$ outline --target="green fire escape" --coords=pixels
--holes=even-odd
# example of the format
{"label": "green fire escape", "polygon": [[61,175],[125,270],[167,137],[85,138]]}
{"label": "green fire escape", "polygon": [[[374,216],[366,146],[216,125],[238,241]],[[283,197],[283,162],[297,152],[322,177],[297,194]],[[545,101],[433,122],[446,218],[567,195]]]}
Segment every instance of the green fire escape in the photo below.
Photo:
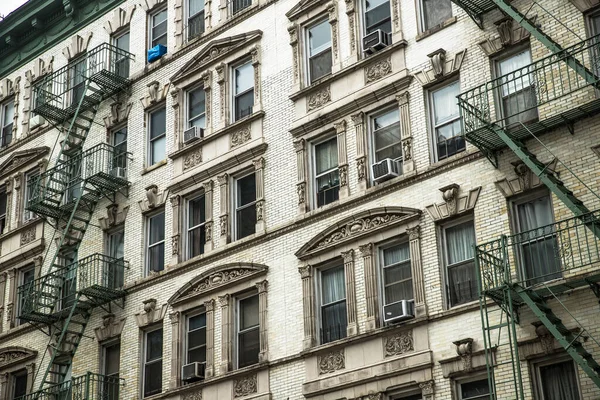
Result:
{"label": "green fire escape", "polygon": [[46,274],[18,288],[19,318],[35,325],[50,336],[47,354],[50,358],[40,380],[39,390],[24,397],[28,400],[38,399],[75,398],[87,400],[98,399],[117,399],[120,380],[91,373],[70,379],[72,360],[81,341],[93,309],[97,307],[105,307],[116,301],[123,301],[125,294],[123,287],[126,261],[95,253],[80,260],[77,255],[97,204],[104,197],[114,203],[117,192],[126,196],[130,184],[127,174],[129,155],[106,143],[84,148],[85,142],[101,103],[129,90],[130,82],[128,77],[131,54],[104,43],[86,53],[83,57],[44,78],[34,86],[34,113],[43,117],[61,132],[61,145],[55,166],[28,182],[27,209],[45,219],[55,230],[56,249]]}
{"label": "green fire escape", "polygon": [[[560,127],[566,127],[573,135],[575,121],[600,113],[600,77],[600,36],[590,38],[564,49],[544,32],[528,15],[535,5],[545,11],[535,0],[527,12],[522,13],[506,0],[451,0],[460,7],[482,28],[484,13],[497,9],[512,19],[550,50],[549,56],[460,94],[458,98],[465,139],[482,151],[494,166],[498,168],[498,153],[509,148],[572,213],[574,217],[528,231],[509,236],[476,246],[476,262],[478,270],[482,326],[491,399],[524,399],[533,397],[523,382],[516,327],[519,322],[520,310],[530,309],[544,334],[553,336],[591,380],[600,388],[600,354],[592,355],[592,349],[599,349],[600,345],[577,320],[557,295],[580,287],[589,286],[596,296],[600,296],[600,212],[591,212],[548,165],[540,162],[524,143],[531,138],[550,152],[537,136]],[[569,329],[557,315],[575,322],[577,327]],[[580,185],[598,197],[587,185],[576,177]]]}

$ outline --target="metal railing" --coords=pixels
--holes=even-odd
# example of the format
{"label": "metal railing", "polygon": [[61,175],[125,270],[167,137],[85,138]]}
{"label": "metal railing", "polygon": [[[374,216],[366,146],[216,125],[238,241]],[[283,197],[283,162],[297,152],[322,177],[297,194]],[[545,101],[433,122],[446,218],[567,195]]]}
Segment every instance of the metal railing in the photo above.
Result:
{"label": "metal railing", "polygon": [[[561,112],[561,107],[554,107],[556,102],[561,100],[565,109],[586,103],[594,98],[592,91],[590,96],[583,90],[599,82],[600,60],[600,34],[558,52],[464,92],[457,96],[462,120],[462,133],[467,134],[495,123],[505,127],[520,122],[525,122],[539,118],[544,119]],[[587,75],[590,79],[586,80],[572,68],[567,65],[566,61],[578,62],[592,73]]]}
{"label": "metal railing", "polygon": [[45,77],[34,85],[33,89],[34,97],[34,109],[46,105],[50,105],[62,109],[71,106],[79,94],[78,89],[85,80],[105,71],[117,77],[128,78],[130,63],[134,58],[133,54],[106,43],[104,43],[87,52],[84,56],[71,62],[66,66]]}
{"label": "metal railing", "polygon": [[119,388],[124,385],[124,380],[120,378],[101,375],[89,372],[85,375],[76,377],[62,383],[54,385],[18,398],[15,400],[69,400],[73,399],[84,400],[119,400]]}
{"label": "metal railing", "polygon": [[517,283],[527,286],[531,286],[555,279],[562,278],[566,279],[578,274],[600,270],[600,240],[589,227],[593,225],[600,226],[600,211],[595,211],[584,215],[563,220],[545,226],[508,236],[504,234],[501,238],[476,246],[477,270],[480,282],[479,288],[481,293],[499,288],[506,284]]}
{"label": "metal railing", "polygon": [[97,296],[106,291],[102,297],[108,300],[119,294],[124,282],[124,271],[129,268],[128,262],[122,259],[118,259],[97,253],[77,261],[63,268],[58,269],[28,283],[18,287],[19,315],[26,316],[34,313],[47,315],[72,305],[77,292],[84,292],[88,297]]}

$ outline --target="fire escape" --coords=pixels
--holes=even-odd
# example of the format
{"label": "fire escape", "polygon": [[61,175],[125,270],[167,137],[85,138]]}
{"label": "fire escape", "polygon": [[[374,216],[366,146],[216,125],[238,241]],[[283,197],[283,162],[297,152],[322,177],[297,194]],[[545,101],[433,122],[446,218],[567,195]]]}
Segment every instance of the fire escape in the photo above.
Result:
{"label": "fire escape", "polygon": [[[548,164],[543,163],[525,145],[532,143],[550,153],[550,148],[542,143],[538,136],[564,126],[574,135],[574,122],[600,113],[600,77],[600,36],[592,37],[564,49],[542,30],[530,12],[534,7],[546,13],[541,4],[534,1],[526,12],[522,13],[507,0],[451,0],[468,14],[479,27],[483,29],[483,14],[498,9],[527,31],[550,51],[550,55],[460,94],[458,98],[465,139],[481,150],[494,166],[498,168],[498,152],[509,150],[573,213],[574,217],[513,235],[502,235],[499,239],[476,246],[476,262],[478,270],[482,326],[491,399],[532,399],[529,387],[523,383],[516,326],[525,315],[559,343],[596,386],[600,387],[600,366],[597,360],[600,354],[592,355],[592,349],[598,351],[600,345],[558,296],[577,288],[588,287],[600,298],[600,212],[589,210]],[[599,196],[564,165],[581,192],[584,187],[590,196]],[[521,96],[521,100],[508,105],[502,101],[510,95]],[[536,266],[549,273],[526,273],[527,268],[534,271]]]}
{"label": "fire escape", "polygon": [[18,288],[19,318],[32,324],[49,335],[50,339],[45,357],[50,357],[46,365],[43,359],[36,376],[40,389],[22,398],[27,400],[52,398],[105,399],[117,399],[120,380],[91,373],[71,379],[71,363],[82,338],[93,309],[124,301],[124,274],[127,264],[123,259],[115,259],[103,254],[92,254],[81,259],[77,256],[97,203],[104,197],[114,202],[118,192],[126,197],[130,183],[127,178],[127,164],[130,156],[105,142],[85,149],[85,142],[101,103],[107,99],[128,91],[130,86],[128,77],[131,54],[107,44],[103,44],[86,53],[84,57],[49,75],[34,86],[34,113],[43,117],[61,132],[61,144],[55,166],[28,182],[27,209],[41,217],[55,229],[53,237],[57,249],[52,257],[46,274]]}

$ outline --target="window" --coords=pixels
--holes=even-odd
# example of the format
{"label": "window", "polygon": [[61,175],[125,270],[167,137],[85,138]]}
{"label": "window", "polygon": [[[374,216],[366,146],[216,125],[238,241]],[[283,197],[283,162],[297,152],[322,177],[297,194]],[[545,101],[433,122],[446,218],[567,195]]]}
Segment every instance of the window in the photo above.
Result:
{"label": "window", "polygon": [[308,78],[308,82],[311,83],[316,81],[332,72],[332,51],[331,28],[328,20],[325,19],[307,28]]}
{"label": "window", "polygon": [[36,191],[39,178],[39,170],[36,169],[25,174],[25,192],[23,207],[23,222],[27,222],[37,216],[34,213],[26,209],[28,206],[30,201],[37,198],[37,194]]}
{"label": "window", "polygon": [[385,159],[389,158],[397,162],[401,168],[402,162],[402,151],[400,127],[399,116],[399,110],[396,108],[375,116],[371,118],[372,137],[374,154],[374,161],[379,162]]}
{"label": "window", "polygon": [[338,200],[339,198],[339,178],[338,159],[337,138],[335,137],[314,146],[315,160],[315,178],[316,198],[317,208]]}
{"label": "window", "polygon": [[[589,15],[588,18],[588,25],[590,36],[591,38],[600,34],[600,15],[599,11]],[[591,59],[596,60],[600,59],[600,51],[597,45],[600,40],[600,38],[594,38],[594,45],[591,49]],[[600,75],[600,63],[596,62],[592,64],[592,68],[596,75]]]}
{"label": "window", "polygon": [[234,71],[234,122],[253,113],[254,97],[254,67],[250,61],[249,61],[233,69]]}
{"label": "window", "polygon": [[458,398],[460,400],[486,400],[490,398],[489,393],[489,387],[487,379],[478,380],[460,383],[457,384]]}
{"label": "window", "polygon": [[[27,293],[31,293],[33,289],[33,283],[35,279],[35,269],[32,265],[31,267],[24,268],[19,271],[18,284],[19,287],[25,287],[25,291],[20,293],[26,294],[24,296],[20,296],[18,305],[17,316],[23,313],[27,298],[25,297]],[[17,321],[17,325],[23,324],[27,321],[21,321],[19,318]]]}
{"label": "window", "polygon": [[125,126],[112,132],[111,139],[111,143],[114,148],[113,159],[113,168],[127,168],[127,148],[128,130],[126,126]]}
{"label": "window", "polygon": [[320,276],[320,308],[321,324],[321,344],[328,343],[346,337],[347,323],[346,303],[345,282],[345,274],[343,265],[339,265],[328,269],[322,270]]}
{"label": "window", "polygon": [[521,70],[532,63],[530,50],[527,49],[516,54],[498,61],[496,63],[497,74],[502,77],[500,84],[501,85],[499,96],[501,100],[500,111],[505,123],[509,127],[514,127],[520,122],[529,122],[537,119],[537,102],[535,94],[535,89],[533,85],[533,76],[528,73],[528,69]]}
{"label": "window", "polygon": [[187,254],[189,259],[204,253],[204,245],[206,241],[205,230],[206,215],[205,214],[205,197],[203,194],[188,201],[187,230]]}
{"label": "window", "polygon": [[560,278],[561,274],[559,249],[556,236],[552,229],[543,227],[554,223],[551,200],[548,194],[531,198],[526,198],[519,202],[515,202],[517,228],[519,233],[530,232],[527,234],[518,236],[519,248],[519,255],[522,272],[529,285]]}
{"label": "window", "polygon": [[143,397],[145,397],[162,392],[162,368],[163,346],[163,332],[162,328],[151,331],[145,332],[144,337],[144,354],[143,377]]}
{"label": "window", "polygon": [[205,30],[205,13],[204,6],[205,8],[204,0],[187,0],[187,35],[188,41],[202,34]]}
{"label": "window", "polygon": [[430,95],[430,104],[433,133],[436,146],[436,156],[438,161],[446,158],[465,150],[465,141],[461,132],[461,128],[459,110],[456,97],[460,91],[460,85],[458,80],[439,89],[432,91]]}
{"label": "window", "polygon": [[68,173],[68,181],[69,179],[66,195],[63,200],[65,204],[73,202],[81,195],[82,191],[82,170],[83,158],[80,150],[78,153],[72,156],[68,157],[69,161],[67,169]]}
{"label": "window", "polygon": [[167,46],[167,10],[166,8],[151,14],[150,19],[151,26],[150,27],[150,43],[152,48],[160,44],[160,45]]}
{"label": "window", "polygon": [[558,362],[554,360],[546,362],[535,364],[535,373],[537,378],[536,395],[536,400],[580,400],[581,396],[578,384],[576,369],[572,360],[566,360]]}
{"label": "window", "polygon": [[257,293],[247,297],[238,299],[237,306],[237,357],[238,368],[241,368],[258,363],[258,357],[260,349],[259,342],[259,298]]}
{"label": "window", "polygon": [[28,379],[26,370],[21,370],[14,373],[10,374],[10,399],[14,400],[18,399],[27,394],[27,383]]}
{"label": "window", "polygon": [[163,210],[161,212],[147,218],[147,264],[148,272],[158,272],[164,270],[164,261],[165,255],[164,251],[165,245],[165,215]]}
{"label": "window", "polygon": [[149,113],[149,165],[153,165],[165,159],[166,157],[166,110],[164,107]]}
{"label": "window", "polygon": [[452,17],[451,0],[421,0],[421,20],[422,30],[426,31],[435,27],[441,24]]}
{"label": "window", "polygon": [[11,143],[12,139],[13,130],[14,114],[14,101],[10,101],[1,105],[0,114],[0,120],[2,124],[0,134],[0,148],[7,146]]}
{"label": "window", "polygon": [[229,0],[230,3],[232,8],[232,14],[234,15],[247,8],[252,4],[252,0]]}
{"label": "window", "polygon": [[422,400],[423,398],[421,394],[414,394],[412,395],[408,395],[392,396],[391,395],[390,400]]}
{"label": "window", "polygon": [[474,258],[473,246],[475,243],[475,233],[473,221],[469,221],[447,226],[443,228],[443,234],[447,282],[447,286],[446,290],[450,307],[476,300],[478,297],[477,279]]}
{"label": "window", "polygon": [[119,388],[120,384],[119,380],[120,360],[120,342],[109,344],[102,346],[102,367],[103,375],[107,378],[103,380],[102,389],[103,399],[111,400],[115,400],[119,399]]}
{"label": "window", "polygon": [[380,249],[380,256],[382,268],[382,279],[384,307],[404,300],[414,300],[410,254],[409,243],[402,243]]}
{"label": "window", "polygon": [[118,52],[115,62],[115,73],[119,76],[126,78],[130,77],[129,76],[129,67],[130,67],[128,54],[130,51],[130,32],[128,31],[113,38],[113,45],[122,52]]}
{"label": "window", "polygon": [[[107,235],[108,251],[108,256],[116,260],[124,260],[124,230],[122,229],[111,233]],[[111,262],[108,266],[108,274],[106,283],[108,288],[114,289],[122,287],[124,283],[124,266],[122,262]]]}
{"label": "window", "polygon": [[186,332],[186,356],[185,363],[188,364],[195,362],[206,363],[206,313],[202,313],[187,317]]}
{"label": "window", "polygon": [[69,72],[69,87],[71,90],[71,101],[72,107],[76,107],[85,94],[86,86],[85,87],[87,64],[86,60],[88,59],[84,58],[74,62],[70,65]]}
{"label": "window", "polygon": [[6,228],[7,222],[7,195],[6,188],[4,187],[0,187],[0,235],[4,233]]}
{"label": "window", "polygon": [[235,225],[236,239],[241,239],[255,233],[256,219],[256,183],[255,174],[252,173],[235,180]]}
{"label": "window", "polygon": [[389,0],[364,0],[364,20],[365,36],[377,30],[382,30],[384,33],[391,34],[392,30],[391,19],[391,9]]}
{"label": "window", "polygon": [[187,128],[197,126],[201,128],[205,128],[206,121],[205,106],[206,108],[205,99],[205,91],[203,87],[199,87],[191,90],[187,93]]}

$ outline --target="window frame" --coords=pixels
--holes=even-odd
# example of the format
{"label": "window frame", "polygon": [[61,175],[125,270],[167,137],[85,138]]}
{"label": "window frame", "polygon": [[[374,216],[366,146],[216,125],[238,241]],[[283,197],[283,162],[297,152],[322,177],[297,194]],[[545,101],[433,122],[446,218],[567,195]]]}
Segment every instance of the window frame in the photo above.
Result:
{"label": "window frame", "polygon": [[[320,266],[316,267],[316,272],[317,272],[314,286],[317,292],[315,297],[316,313],[316,328],[317,344],[322,345],[332,343],[347,337],[347,331],[348,321],[346,320],[346,326],[340,327],[340,338],[326,342],[323,339],[323,307],[338,303],[344,302],[346,315],[343,317],[347,319],[348,308],[348,295],[346,292],[346,273],[343,261],[340,259],[330,261]],[[322,275],[324,271],[330,270],[340,267],[344,275],[344,289],[345,295],[343,300],[338,300],[335,302],[323,304],[323,298]]]}
{"label": "window frame", "polygon": [[30,190],[32,191],[34,189],[29,187],[29,182],[32,177],[41,175],[39,168],[34,168],[24,173],[24,183],[23,188],[24,186],[23,199],[23,214],[21,218],[23,223],[27,223],[37,218],[36,214],[26,209],[28,203],[30,199]]}
{"label": "window frame", "polygon": [[[167,38],[165,46],[169,45],[168,44],[169,23],[168,22],[169,18],[168,7],[164,6],[165,7],[160,7],[155,10],[151,11],[148,15],[148,41],[149,45],[148,50],[156,46],[152,44],[157,40],[163,37],[163,36]],[[161,24],[162,22],[166,22],[167,26],[166,32],[155,39],[154,35],[154,30],[157,26]],[[163,12],[165,10],[166,14],[165,20],[154,26],[154,17]]]}
{"label": "window frame", "polygon": [[[76,90],[82,87],[85,87],[85,79],[78,81],[77,77],[80,66],[83,66],[83,70],[87,72],[88,66],[88,58],[87,53],[83,53],[72,60],[67,64],[68,72],[68,78],[69,104],[72,106],[76,106],[76,102],[80,100],[76,98]],[[82,99],[85,95],[85,92],[81,92]]]}
{"label": "window frame", "polygon": [[198,192],[187,197],[185,203],[184,215],[185,239],[185,251],[186,259],[190,259],[204,254],[204,247],[205,243],[201,243],[201,252],[196,255],[191,255],[190,250],[191,250],[190,241],[190,234],[193,230],[198,229],[206,230],[205,229],[208,217],[205,213],[204,221],[199,224],[193,227],[189,227],[190,206],[194,200],[204,198],[204,205],[205,209],[201,212],[206,212],[206,194],[203,192]]}
{"label": "window frame", "polygon": [[418,21],[418,25],[420,33],[428,32],[436,28],[444,25],[444,23],[454,17],[452,10],[452,1],[448,0],[450,4],[451,13],[450,17],[443,21],[439,24],[428,27],[426,21],[425,11],[425,7],[423,3],[424,0],[418,0],[417,2],[418,14],[417,12]]}
{"label": "window frame", "polygon": [[[395,112],[398,118],[397,121],[400,137],[398,142],[383,148],[384,149],[392,148],[394,146],[399,145],[401,156],[393,160],[399,163],[401,172],[403,169],[403,159],[404,157],[402,147],[402,136],[401,127],[400,112],[397,105],[393,106],[390,106],[375,110],[367,115],[368,125],[369,154],[371,165],[382,161],[377,161],[377,152],[382,150],[377,150],[376,147],[375,133],[378,131],[375,127],[375,119],[391,112]],[[370,176],[371,184],[375,182],[372,176]],[[392,125],[391,124],[379,129],[384,129]]]}
{"label": "window frame", "polygon": [[[160,106],[147,111],[147,144],[147,166],[151,167],[158,164],[167,159],[167,117],[167,111],[166,106],[164,103]],[[165,131],[156,137],[152,139],[152,115],[163,110],[165,114]],[[164,138],[164,149],[165,157],[160,160],[153,160],[153,142],[161,139]]]}
{"label": "window frame", "polygon": [[[103,375],[110,378],[114,378],[118,380],[120,378],[121,358],[121,341],[117,338],[118,339],[109,340],[100,343],[100,367]],[[119,347],[118,372],[109,375],[107,372],[107,368],[108,364],[106,355],[107,353],[107,349],[118,345]],[[119,385],[111,385],[112,389],[116,389],[117,395],[118,395],[120,387]],[[104,385],[99,385],[102,391],[104,389]],[[108,396],[112,399],[111,395]],[[104,394],[104,391],[100,392]]]}
{"label": "window frame", "polygon": [[[14,122],[15,114],[15,98],[13,97],[5,102],[0,103],[0,148],[6,148],[12,143],[13,139]],[[4,125],[7,109],[12,103],[13,117],[10,122],[6,125]],[[10,140],[5,143],[6,136],[4,133],[5,129],[10,126]]]}
{"label": "window frame", "polygon": [[[303,64],[305,72],[307,86],[310,86],[319,82],[333,74],[332,70],[327,74],[313,80],[310,71],[311,59],[321,55],[328,51],[332,53],[331,60],[332,58],[331,69],[333,66],[333,33],[331,29],[331,24],[327,15],[328,14],[320,14],[303,25],[303,31],[304,53],[305,55]],[[329,24],[329,47],[326,48],[311,56],[310,51],[310,29],[324,23]]]}
{"label": "window frame", "polygon": [[4,210],[0,210],[0,235],[1,235],[7,232],[8,220],[9,217],[8,212],[8,199],[9,197],[6,185],[2,185],[1,187],[0,185],[0,197],[4,197],[4,203],[5,205]]}
{"label": "window frame", "polygon": [[[141,397],[144,398],[152,396],[157,394],[162,393],[162,374],[164,366],[163,364],[164,358],[164,330],[161,324],[145,330],[143,332],[143,347],[142,358],[143,360],[142,365],[141,388]],[[160,391],[155,393],[146,394],[145,389],[146,382],[145,378],[147,365],[156,363],[161,362],[161,372],[160,376],[161,384]],[[162,341],[161,357],[157,359],[149,361],[148,363],[147,356],[148,335],[157,331],[161,331],[161,343]]]}
{"label": "window frame", "polygon": [[[190,2],[195,0],[184,0],[184,18],[185,22],[184,37],[185,42],[189,42],[197,38],[202,36],[206,31],[206,25],[205,21],[206,17],[206,2],[203,0],[199,0],[202,5],[202,10],[193,15],[190,15]],[[190,37],[190,20],[198,17],[202,14],[202,27],[201,32],[195,35]]]}
{"label": "window frame", "polygon": [[[123,124],[113,128],[110,131],[109,137],[111,146],[116,150],[121,148],[124,144],[125,150],[117,155],[113,155],[113,168],[118,167],[122,168],[127,169],[127,153],[129,138],[129,132],[127,124]],[[117,143],[116,140],[117,133],[124,131],[125,131],[125,139]],[[123,156],[125,158],[125,162],[120,162]],[[119,163],[121,165],[115,165]]]}
{"label": "window frame", "polygon": [[[208,336],[207,327],[208,315],[207,310],[203,307],[198,309],[190,312],[185,315],[184,338],[184,344],[183,348],[184,354],[182,358],[184,362],[183,361],[183,365],[191,364],[189,363],[193,362],[189,360],[189,351],[204,347],[205,353],[205,359],[207,359],[207,334]],[[203,346],[198,346],[194,348],[189,348],[189,333],[190,335],[189,323],[190,319],[197,316],[202,315],[203,313],[205,316],[205,323],[204,327],[205,333],[205,342]],[[206,361],[199,363],[206,365]],[[197,328],[195,331],[203,328]]]}
{"label": "window frame", "polygon": [[[364,52],[364,48],[362,48],[363,42],[363,38],[368,35],[367,30],[367,20],[366,15],[367,11],[367,7],[366,2],[369,0],[361,0],[359,4],[360,25],[360,29],[361,37],[360,35],[361,48]],[[393,19],[392,0],[384,0],[388,2],[389,12],[389,19],[391,26],[391,31],[387,34],[391,36],[394,30],[393,27]],[[378,23],[381,24],[381,22]]]}
{"label": "window frame", "polygon": [[[317,140],[311,141],[311,159],[310,170],[311,186],[313,187],[312,194],[312,200],[314,205],[314,209],[318,209],[334,203],[339,202],[339,193],[340,189],[339,174],[339,158],[337,153],[339,145],[337,135],[328,135]],[[338,199],[320,206],[318,204],[318,178],[328,175],[336,170],[338,171]],[[338,157],[337,166],[321,173],[317,177],[317,146],[318,146],[331,140],[336,140],[336,157]]]}
{"label": "window frame", "polygon": [[[398,237],[376,245],[376,249],[377,253],[376,260],[379,288],[381,302],[380,311],[383,316],[383,311],[384,307],[392,303],[386,303],[385,292],[385,286],[386,288],[384,269],[392,266],[402,264],[408,261],[411,273],[410,279],[406,279],[399,281],[395,281],[394,284],[404,282],[410,280],[413,294],[413,299],[402,299],[405,300],[410,301],[414,304],[415,301],[414,296],[415,291],[414,284],[414,278],[412,268],[412,258],[410,252],[410,243],[409,238],[404,235],[404,237]],[[408,246],[409,255],[409,259],[393,264],[388,265],[386,266],[384,262],[384,250],[398,246],[404,246],[404,245]],[[381,320],[383,323],[383,318]]]}
{"label": "window frame", "polygon": [[[27,265],[17,270],[17,288],[26,284],[25,279],[25,274],[32,271],[32,278],[31,282],[35,281],[36,277],[36,269],[35,265]],[[16,291],[16,296],[17,298],[15,303],[16,305],[16,312],[14,313],[15,317],[15,325],[18,326],[23,325],[27,323],[27,321],[21,321],[19,317],[22,311],[21,299],[18,298],[18,291]]]}
{"label": "window frame", "polygon": [[[234,122],[240,121],[248,117],[254,113],[254,108],[256,104],[255,99],[255,94],[257,83],[254,79],[255,75],[255,68],[258,68],[253,63],[251,58],[244,57],[240,60],[232,64],[230,68],[231,84],[231,113],[230,117],[233,124]],[[252,88],[247,89],[236,95],[236,84],[237,82],[236,71],[240,68],[249,64],[252,68]],[[237,99],[249,93],[252,92],[253,94],[252,98],[253,102],[252,108],[250,114],[245,115],[239,117],[241,118],[236,118],[237,111],[236,102]]]}
{"label": "window frame", "polygon": [[488,384],[488,392],[490,392],[489,381],[486,375],[476,375],[474,376],[470,376],[466,378],[457,380],[454,381],[453,388],[456,395],[456,400],[469,400],[473,399],[477,400],[477,398],[470,397],[472,398],[463,399],[462,392],[462,385],[468,383],[480,381],[486,381]]}
{"label": "window frame", "polygon": [[29,381],[28,373],[26,368],[24,368],[8,373],[9,377],[7,384],[8,384],[8,394],[7,399],[16,399],[22,397],[16,397],[15,391],[16,389],[17,379],[21,378],[25,378],[25,394],[29,393],[28,381]]}
{"label": "window frame", "polygon": [[533,398],[537,400],[544,400],[542,379],[540,371],[540,367],[544,367],[564,363],[571,363],[573,367],[575,383],[580,400],[583,399],[580,379],[577,366],[571,356],[559,354],[551,358],[547,357],[531,361],[530,366],[530,371],[532,375]]}
{"label": "window frame", "polygon": [[[251,234],[241,237],[238,232],[238,211],[241,211],[250,207],[254,207],[256,210],[256,204],[258,200],[256,193],[256,171],[252,170],[248,170],[246,171],[234,176],[232,180],[232,206],[233,210],[232,223],[232,236],[233,240],[239,240],[251,236]],[[254,175],[255,187],[255,195],[253,201],[240,207],[238,204],[238,195],[239,191],[238,184],[240,180],[249,176]],[[254,234],[256,234],[256,220],[255,222]]]}
{"label": "window frame", "polygon": [[[428,89],[426,93],[427,97],[428,114],[428,124],[430,128],[430,135],[432,143],[431,150],[434,162],[439,162],[447,160],[456,155],[465,152],[467,148],[466,140],[463,139],[464,143],[464,148],[461,150],[456,152],[451,155],[447,155],[443,158],[439,158],[437,129],[449,125],[461,120],[460,111],[459,109],[456,117],[443,122],[442,124],[436,125],[435,122],[435,107],[433,99],[433,94],[438,91],[455,84],[458,84],[458,92],[460,95],[461,85],[460,78],[448,80]],[[462,124],[459,133],[451,138],[456,138],[462,136]],[[459,108],[458,103],[456,108]]]}
{"label": "window frame", "polygon": [[[127,51],[129,54],[131,51],[131,30],[128,28],[123,30],[120,30],[115,34],[111,36],[111,44],[116,48],[122,51]],[[119,63],[126,63],[127,67],[127,74],[122,76],[128,78],[130,74],[130,69],[131,65],[127,57],[123,57],[115,60],[115,66],[119,65]],[[118,40],[127,35],[129,36],[128,41],[127,50],[123,49],[118,46]]]}
{"label": "window frame", "polygon": [[[234,348],[234,360],[236,368],[242,368],[258,364],[260,361],[259,357],[260,351],[260,301],[259,294],[255,289],[234,296],[235,302],[235,316],[234,325],[235,329]],[[250,364],[240,367],[240,352],[241,350],[239,345],[240,335],[257,330],[258,331],[259,341],[259,348],[256,356],[257,362],[254,364]],[[241,327],[241,309],[240,305],[241,301],[245,300],[252,297],[256,297],[259,307],[257,316],[258,324],[250,328],[248,328],[242,332]]]}
{"label": "window frame", "polygon": [[[184,103],[185,104],[184,117],[185,124],[184,131],[191,128],[193,125],[190,124],[192,121],[204,118],[204,125],[201,129],[206,130],[206,92],[203,84],[198,84],[192,86],[185,90]],[[190,104],[191,106],[190,94],[198,90],[204,92],[205,99],[205,103],[203,112],[196,116],[192,117],[190,115]]]}
{"label": "window frame", "polygon": [[[163,255],[165,255],[166,243],[166,217],[164,208],[152,213],[146,215],[145,234],[145,270],[146,276],[149,276],[152,272],[157,273],[164,271],[165,266],[165,262],[163,257],[162,264],[163,264],[162,269],[158,271],[154,271],[150,270],[150,248],[163,244]],[[159,215],[159,214],[163,214],[164,222],[163,226],[164,236],[163,240],[150,244],[150,231],[151,219]]]}
{"label": "window frame", "polygon": [[[230,15],[230,17],[234,17],[238,15],[253,6],[254,0],[228,0],[229,5],[228,7]],[[236,10],[235,12],[234,5],[236,1],[239,2],[247,2],[247,4],[240,9]]]}

